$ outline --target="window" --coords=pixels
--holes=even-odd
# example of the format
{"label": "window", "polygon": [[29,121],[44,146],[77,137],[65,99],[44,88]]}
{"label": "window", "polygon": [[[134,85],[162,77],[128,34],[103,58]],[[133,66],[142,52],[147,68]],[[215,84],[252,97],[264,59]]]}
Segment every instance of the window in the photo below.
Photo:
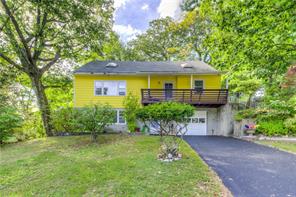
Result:
{"label": "window", "polygon": [[205,118],[199,118],[199,123],[205,123]]}
{"label": "window", "polygon": [[116,111],[114,119],[114,123],[117,124],[125,124],[126,122],[124,116],[124,110],[120,109],[118,109],[114,110]]}
{"label": "window", "polygon": [[126,94],[126,82],[124,81],[95,81],[95,95],[98,96],[125,96]]}
{"label": "window", "polygon": [[124,112],[123,110],[118,110],[118,123],[120,124],[124,124],[125,123]]}
{"label": "window", "polygon": [[121,80],[118,84],[118,95],[123,96],[127,95],[126,94],[126,82],[122,81]]}
{"label": "window", "polygon": [[205,89],[204,88],[204,81],[202,80],[195,80],[194,83],[194,89],[199,90]]}

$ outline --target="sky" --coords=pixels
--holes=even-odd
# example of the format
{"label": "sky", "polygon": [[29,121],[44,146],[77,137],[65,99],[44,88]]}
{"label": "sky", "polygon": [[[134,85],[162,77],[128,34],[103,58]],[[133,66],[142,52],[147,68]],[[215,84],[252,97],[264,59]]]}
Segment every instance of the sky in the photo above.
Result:
{"label": "sky", "polygon": [[115,23],[112,29],[120,35],[120,39],[124,42],[130,41],[131,39],[135,38],[135,35],[139,34],[145,31],[148,27],[150,21],[160,18],[168,16],[175,18],[179,17],[181,13],[180,6],[179,6],[182,0],[114,0],[115,13],[114,16]]}

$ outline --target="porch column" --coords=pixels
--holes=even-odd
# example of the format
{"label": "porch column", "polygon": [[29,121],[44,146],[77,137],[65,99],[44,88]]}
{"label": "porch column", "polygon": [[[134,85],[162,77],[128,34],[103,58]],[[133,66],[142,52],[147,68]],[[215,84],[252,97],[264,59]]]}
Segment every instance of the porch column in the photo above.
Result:
{"label": "porch column", "polygon": [[148,89],[150,89],[150,75],[148,75]]}
{"label": "porch column", "polygon": [[191,82],[190,87],[192,90],[193,88],[193,75],[190,75],[190,84]]}
{"label": "porch column", "polygon": [[226,79],[226,89],[228,89],[228,79]]}

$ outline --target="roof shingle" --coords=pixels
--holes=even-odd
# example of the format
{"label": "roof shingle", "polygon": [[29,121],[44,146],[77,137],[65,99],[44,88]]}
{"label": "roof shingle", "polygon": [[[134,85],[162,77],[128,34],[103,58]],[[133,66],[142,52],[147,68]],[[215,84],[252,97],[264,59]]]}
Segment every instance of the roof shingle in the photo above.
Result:
{"label": "roof shingle", "polygon": [[[176,62],[166,61],[161,62],[135,61],[100,61],[96,60],[86,64],[74,71],[75,74],[151,74],[155,73],[160,74],[172,74],[176,73],[183,74],[218,74],[221,73],[209,65],[203,62],[199,61],[180,61]],[[108,64],[110,65],[110,63],[116,64],[118,66],[105,66]]]}

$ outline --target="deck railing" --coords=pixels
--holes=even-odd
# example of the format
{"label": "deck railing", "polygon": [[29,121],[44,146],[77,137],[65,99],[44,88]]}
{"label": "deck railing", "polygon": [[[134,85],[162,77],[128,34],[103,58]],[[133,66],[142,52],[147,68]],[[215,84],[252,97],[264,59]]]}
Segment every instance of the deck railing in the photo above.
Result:
{"label": "deck railing", "polygon": [[144,104],[148,104],[166,101],[173,101],[186,103],[194,105],[206,106],[207,105],[223,105],[227,103],[228,95],[228,90],[226,89],[142,89],[141,91],[142,99],[142,103]]}

